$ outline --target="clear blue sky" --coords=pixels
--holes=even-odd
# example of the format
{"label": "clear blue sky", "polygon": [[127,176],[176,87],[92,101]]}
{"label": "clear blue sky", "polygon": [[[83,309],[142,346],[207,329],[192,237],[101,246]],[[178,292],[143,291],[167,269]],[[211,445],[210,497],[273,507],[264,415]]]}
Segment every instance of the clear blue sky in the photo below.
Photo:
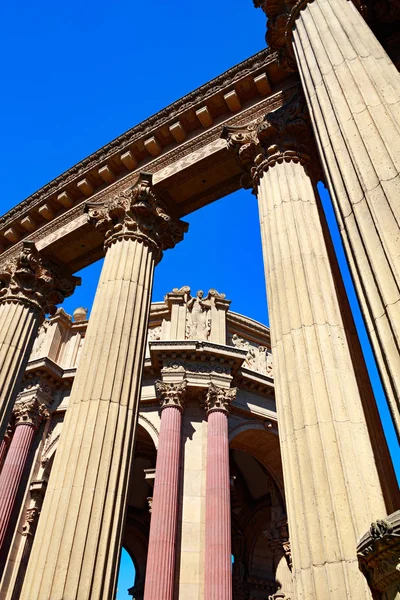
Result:
{"label": "clear blue sky", "polygon": [[[181,0],[141,2],[92,0],[57,3],[46,0],[37,3],[23,2],[4,4],[0,27],[0,49],[2,57],[2,93],[0,102],[3,118],[0,168],[2,176],[0,213],[3,213],[66,169],[123,132],[188,92],[265,47],[265,17],[261,11],[254,9],[252,0],[206,0],[196,3]],[[248,191],[240,191],[188,217],[190,227],[185,241],[167,253],[156,271],[153,299],[159,300],[173,287],[190,285],[193,291],[215,287],[232,300],[232,309],[268,324],[268,320],[256,200]],[[101,264],[97,263],[82,273],[83,285],[64,307],[71,312],[78,305],[91,306]],[[361,334],[391,449],[398,467],[400,463],[399,452],[365,334]],[[127,600],[126,588],[132,586],[132,575],[124,559],[123,580],[119,582],[118,600]],[[358,326],[362,322],[356,312]]]}

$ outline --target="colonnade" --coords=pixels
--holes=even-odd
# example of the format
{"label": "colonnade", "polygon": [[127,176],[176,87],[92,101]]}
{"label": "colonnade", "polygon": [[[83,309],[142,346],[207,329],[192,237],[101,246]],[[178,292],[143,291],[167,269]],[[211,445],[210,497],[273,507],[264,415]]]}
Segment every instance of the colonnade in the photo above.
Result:
{"label": "colonnade", "polygon": [[[178,504],[181,434],[181,414],[184,409],[186,381],[181,382],[158,382],[157,387],[161,397],[161,419],[160,432],[153,497],[149,544],[147,560],[144,600],[174,600],[175,564],[177,552]],[[228,600],[232,599],[231,518],[229,460],[228,418],[231,403],[235,396],[237,390],[222,388],[210,383],[205,398],[205,407],[207,419],[207,443],[205,545],[204,596],[212,600]]]}
{"label": "colonnade", "polygon": [[[282,13],[261,2],[270,19],[270,33],[286,18],[285,35],[274,39],[288,67],[300,71],[307,106],[298,92],[261,122],[223,131],[229,148],[238,155],[248,183],[258,199],[275,368],[276,400],[292,555],[296,599],[371,599],[371,592],[357,565],[356,545],[371,523],[398,508],[397,490],[378,424],[375,444],[371,437],[371,422],[350,345],[350,339],[316,193],[317,179],[324,178],[329,186],[350,265],[395,422],[400,432],[399,402],[400,380],[399,246],[398,173],[400,159],[399,74],[352,3],[345,0],[316,0],[288,6],[282,1]],[[170,216],[152,188],[151,176],[141,173],[132,187],[108,201],[88,204],[89,219],[104,236],[105,259],[63,430],[41,514],[21,595],[22,600],[113,599],[132,460],[154,268],[164,250],[181,241],[188,225]],[[32,242],[24,242],[20,254],[3,268],[0,277],[0,393],[0,434],[3,439],[19,385],[41,318],[74,289],[78,280],[42,258]],[[173,600],[179,476],[181,415],[184,408],[185,384],[159,383],[162,411],[144,600]],[[205,550],[205,598],[227,600],[232,599],[228,438],[228,412],[235,391],[210,386],[207,395],[208,441]],[[9,485],[9,500],[14,493],[37,421],[18,423],[9,449],[4,439],[0,452],[6,456],[0,480],[0,498]],[[10,502],[5,502],[0,517],[7,524]]]}

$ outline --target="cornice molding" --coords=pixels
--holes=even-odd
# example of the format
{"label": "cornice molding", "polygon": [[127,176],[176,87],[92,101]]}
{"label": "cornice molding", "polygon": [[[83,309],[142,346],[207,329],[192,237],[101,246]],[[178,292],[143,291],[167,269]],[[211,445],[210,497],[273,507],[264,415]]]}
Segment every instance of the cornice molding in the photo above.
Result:
{"label": "cornice molding", "polygon": [[204,103],[212,97],[231,88],[240,80],[246,76],[258,71],[268,64],[275,62],[277,58],[271,50],[266,48],[201,86],[163,109],[116,138],[72,167],[27,198],[0,218],[0,228],[17,216],[25,209],[35,207],[76,180],[85,176],[93,169],[99,167],[104,163],[122,153],[142,138],[153,135],[155,131],[168,123],[179,119],[183,113]]}

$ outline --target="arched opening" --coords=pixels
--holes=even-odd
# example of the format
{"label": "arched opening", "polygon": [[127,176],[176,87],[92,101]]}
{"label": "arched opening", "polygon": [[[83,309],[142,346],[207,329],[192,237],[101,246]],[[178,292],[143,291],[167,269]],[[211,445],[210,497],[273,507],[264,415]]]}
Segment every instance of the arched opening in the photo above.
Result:
{"label": "arched opening", "polygon": [[150,525],[150,516],[153,485],[157,454],[154,441],[147,430],[140,423],[137,428],[137,434],[131,480],[128,496],[127,517],[123,545],[134,564],[134,571],[131,575],[130,581],[126,581],[129,595],[122,596],[120,600],[132,599],[139,600],[143,599]]}
{"label": "arched opening", "polygon": [[132,600],[131,594],[129,593],[132,587],[132,582],[135,582],[136,569],[135,568],[134,562],[128,551],[123,547],[121,553],[117,586],[116,600]]}
{"label": "arched opening", "polygon": [[278,436],[255,424],[254,428],[249,426],[238,431],[231,441],[230,449],[231,497],[232,523],[232,556],[233,600],[243,600],[249,597],[267,597],[281,590],[287,593],[291,592],[291,574],[288,560],[284,551],[284,545],[288,541],[285,503],[280,488],[282,474],[281,469]]}

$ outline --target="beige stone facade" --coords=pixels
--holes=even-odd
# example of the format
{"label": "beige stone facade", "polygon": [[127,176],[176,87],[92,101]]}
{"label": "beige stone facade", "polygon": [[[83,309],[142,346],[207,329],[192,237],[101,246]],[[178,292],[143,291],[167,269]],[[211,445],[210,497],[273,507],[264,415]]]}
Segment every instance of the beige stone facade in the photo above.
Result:
{"label": "beige stone facade", "polygon": [[[283,523],[286,517],[274,391],[273,366],[268,328],[248,318],[229,311],[229,303],[224,296],[213,289],[199,301],[200,294],[192,296],[188,287],[166,294],[165,301],[151,305],[140,404],[136,447],[127,499],[127,523],[122,543],[133,558],[136,565],[135,598],[139,598],[144,583],[150,520],[149,502],[151,498],[160,427],[160,414],[155,382],[161,379],[166,382],[185,380],[187,384],[187,398],[183,412],[182,435],[181,477],[178,514],[178,534],[176,594],[181,599],[204,598],[205,481],[207,457],[207,424],[204,404],[206,391],[211,382],[222,388],[238,387],[229,418],[229,437],[232,501],[234,570],[234,594],[272,594],[278,590],[281,575],[277,576],[277,568],[285,551],[288,558],[279,567],[286,577],[286,594],[291,591],[288,531],[281,539],[273,525]],[[39,430],[37,444],[29,459],[30,471],[23,498],[15,511],[15,529],[4,571],[1,598],[13,598],[21,587],[44,498],[48,492],[62,433],[70,422],[67,416],[71,408],[71,389],[85,348],[88,321],[84,309],[77,309],[72,317],[59,309],[54,317],[42,324],[31,354],[18,402],[27,394],[36,393],[39,385],[45,392],[44,399],[49,415]],[[193,332],[194,324],[205,326],[199,340]]]}
{"label": "beige stone facade", "polygon": [[[351,271],[396,430],[400,435],[399,148],[399,13],[395,2],[256,0],[267,16],[268,49],[241,63],[113,141],[0,217],[0,600],[110,600],[114,599],[121,546],[126,548],[135,562],[136,576],[131,592],[136,600],[340,600],[399,599],[398,536],[399,490],[316,186],[321,181],[328,185]],[[258,201],[271,329],[229,310],[230,301],[215,289],[195,292],[186,287],[168,292],[163,302],[150,304],[154,269],[164,253],[182,240],[188,228],[184,216],[242,187],[251,188]],[[85,309],[77,309],[72,317],[57,307],[79,282],[73,273],[105,256],[89,322]]]}

